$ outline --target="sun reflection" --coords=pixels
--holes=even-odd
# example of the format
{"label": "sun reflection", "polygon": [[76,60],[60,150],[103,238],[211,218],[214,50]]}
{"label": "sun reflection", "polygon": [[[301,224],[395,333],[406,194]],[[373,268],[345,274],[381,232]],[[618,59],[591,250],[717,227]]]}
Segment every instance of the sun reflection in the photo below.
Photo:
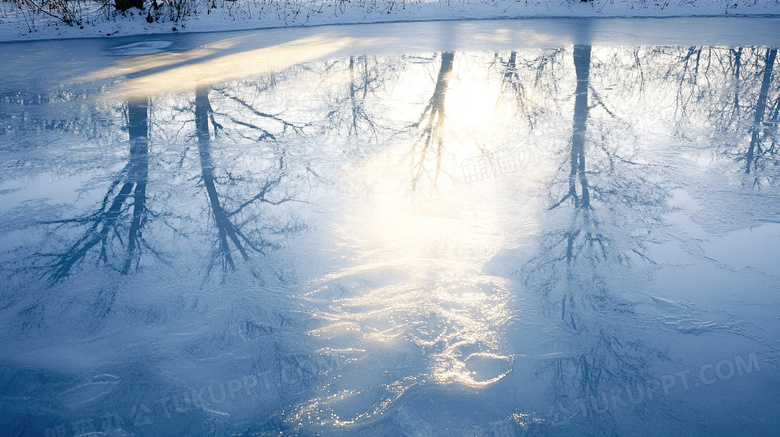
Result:
{"label": "sun reflection", "polygon": [[[474,77],[470,75],[466,77],[459,75],[452,79],[445,106],[446,110],[447,120],[453,127],[466,132],[469,136],[480,138],[490,134],[494,127],[494,122],[501,118],[494,109],[499,96],[498,82],[493,83],[483,78]],[[484,68],[478,71],[484,73]]]}
{"label": "sun reflection", "polygon": [[[365,350],[339,377],[327,382],[320,396],[300,407],[294,418],[318,416],[329,425],[346,427],[362,425],[381,416],[407,391],[417,387],[454,384],[477,389],[499,381],[511,371],[513,357],[504,343],[503,329],[511,319],[509,280],[482,272],[484,265],[506,246],[513,227],[512,221],[521,222],[529,217],[511,217],[515,205],[509,205],[496,184],[470,185],[457,180],[443,186],[410,192],[403,181],[409,179],[409,169],[400,164],[409,144],[401,143],[378,153],[351,169],[350,179],[363,188],[335,229],[341,252],[353,253],[348,266],[318,279],[308,297],[319,310],[314,316],[322,325],[309,333],[336,348],[358,345]],[[454,175],[457,171],[454,160],[443,163],[444,171]],[[374,406],[368,412],[364,405]]]}
{"label": "sun reflection", "polygon": [[402,85],[383,100],[399,105],[389,107],[385,116],[410,129],[348,169],[343,188],[348,197],[334,222],[332,242],[345,257],[334,261],[339,267],[315,280],[307,296],[315,325],[308,333],[331,349],[353,350],[349,364],[321,385],[315,397],[297,406],[289,422],[352,428],[365,426],[385,415],[401,397],[429,387],[444,386],[477,389],[499,382],[511,372],[514,358],[503,334],[513,317],[516,284],[485,271],[486,266],[501,250],[514,247],[520,236],[537,230],[537,203],[522,198],[523,184],[545,169],[524,167],[512,176],[466,183],[461,166],[466,158],[525,148],[518,138],[530,139],[529,132],[505,127],[517,125],[516,101],[502,98],[503,72],[490,69],[492,57],[448,52],[436,54],[399,81]]}

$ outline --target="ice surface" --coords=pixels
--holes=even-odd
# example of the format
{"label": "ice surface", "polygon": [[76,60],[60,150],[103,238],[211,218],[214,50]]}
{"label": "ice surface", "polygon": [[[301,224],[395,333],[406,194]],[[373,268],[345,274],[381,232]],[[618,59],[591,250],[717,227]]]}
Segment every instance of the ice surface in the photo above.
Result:
{"label": "ice surface", "polygon": [[546,20],[400,24],[2,44],[0,100],[0,435],[379,435],[383,436],[642,435],[769,435],[780,427],[777,395],[780,292],[777,120],[780,103],[780,27],[775,18]]}

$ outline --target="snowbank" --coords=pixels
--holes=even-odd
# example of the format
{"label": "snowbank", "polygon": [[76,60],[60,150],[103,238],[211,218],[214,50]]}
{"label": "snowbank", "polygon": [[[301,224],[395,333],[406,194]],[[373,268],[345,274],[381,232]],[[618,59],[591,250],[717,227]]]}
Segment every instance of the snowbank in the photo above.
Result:
{"label": "snowbank", "polygon": [[147,11],[131,9],[125,13],[118,13],[92,0],[79,0],[77,11],[79,19],[74,25],[65,24],[39,11],[33,11],[31,6],[21,8],[5,0],[0,3],[0,41],[19,41],[62,38],[111,37],[178,32],[199,32],[256,29],[293,26],[462,19],[484,19],[546,17],[643,17],[780,15],[780,0],[596,0],[586,3],[574,0],[196,0],[186,3],[186,17],[172,20],[171,13],[158,12],[155,20],[150,17],[151,2],[147,1]]}

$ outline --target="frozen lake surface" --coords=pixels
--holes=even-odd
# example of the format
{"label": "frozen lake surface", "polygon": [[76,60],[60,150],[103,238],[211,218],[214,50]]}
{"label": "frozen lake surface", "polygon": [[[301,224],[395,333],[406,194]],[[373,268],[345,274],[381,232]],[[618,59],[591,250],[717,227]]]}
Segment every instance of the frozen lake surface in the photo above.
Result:
{"label": "frozen lake surface", "polygon": [[677,18],[673,19],[575,19],[414,23],[0,44],[0,434],[14,436],[289,436],[439,436],[770,435],[780,428],[780,160],[778,125],[780,117],[780,18]]}

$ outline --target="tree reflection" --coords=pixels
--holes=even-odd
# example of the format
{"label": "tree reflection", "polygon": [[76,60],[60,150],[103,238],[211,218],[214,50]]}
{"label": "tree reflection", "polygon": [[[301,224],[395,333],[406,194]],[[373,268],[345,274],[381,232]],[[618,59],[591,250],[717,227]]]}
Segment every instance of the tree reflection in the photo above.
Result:
{"label": "tree reflection", "polygon": [[[90,252],[97,251],[97,262],[112,266],[124,274],[128,273],[133,265],[138,266],[142,247],[151,249],[141,234],[147,219],[147,209],[146,188],[149,168],[148,155],[148,99],[143,101],[128,101],[127,123],[130,140],[130,154],[128,162],[115,178],[103,198],[97,211],[80,217],[52,221],[47,223],[58,225],[58,229],[63,226],[86,227],[80,238],[73,243],[62,253],[48,253],[43,255],[56,259],[48,268],[48,277],[55,283],[69,276],[74,268],[87,257]],[[122,261],[118,264],[111,259],[123,252]],[[121,238],[122,234],[128,235],[126,239]]]}
{"label": "tree reflection", "polygon": [[[750,129],[750,143],[745,156],[745,174],[751,174],[751,166],[755,172],[759,167],[759,159],[763,157],[774,156],[777,151],[774,135],[768,135],[771,131],[773,134],[776,129],[780,107],[780,97],[778,97],[774,104],[774,108],[770,108],[770,113],[767,121],[771,123],[772,129],[767,129],[768,132],[763,132],[765,114],[767,110],[767,101],[772,74],[777,52],[777,48],[771,48],[766,51],[764,66],[759,94],[755,109],[754,121]],[[770,145],[764,144],[767,136],[772,140]],[[759,183],[757,177],[755,183]]]}
{"label": "tree reflection", "polygon": [[524,120],[529,132],[534,131],[545,119],[548,114],[563,111],[555,97],[559,95],[565,72],[562,61],[565,50],[560,49],[545,50],[540,53],[529,57],[514,51],[510,52],[508,57],[504,58],[497,55],[497,60],[500,64],[502,73],[502,82],[500,99],[514,100],[517,113],[516,121]]}
{"label": "tree reflection", "polygon": [[[572,200],[577,211],[582,210],[586,216],[590,208],[590,197],[585,166],[585,136],[589,112],[588,99],[591,50],[591,46],[575,46],[573,54],[577,81],[571,143],[571,155],[569,179],[569,189],[566,195],[549,209],[553,209],[559,206],[568,199]],[[571,261],[572,255],[573,238],[577,235],[568,235],[569,241],[567,248],[567,261]],[[577,191],[577,181],[580,185],[579,195]]]}
{"label": "tree reflection", "polygon": [[[279,205],[293,199],[285,195],[274,199],[275,192],[286,173],[283,155],[278,158],[278,166],[260,184],[260,189],[248,195],[241,190],[235,195],[222,194],[217,186],[223,185],[225,190],[235,188],[243,179],[232,175],[227,171],[222,179],[215,175],[215,164],[212,155],[211,135],[209,127],[209,120],[214,127],[214,134],[223,126],[215,121],[209,97],[209,85],[201,84],[196,88],[195,103],[195,120],[198,150],[202,182],[208,198],[208,203],[217,233],[217,244],[207,271],[210,272],[218,259],[224,276],[227,272],[235,270],[234,251],[246,262],[250,259],[249,253],[254,252],[263,255],[279,245],[268,238],[265,233],[284,234],[298,230],[302,227],[294,222],[277,223],[264,217],[264,212],[253,207],[259,204]],[[252,113],[266,119],[271,119],[281,124],[283,130],[290,129],[297,132],[300,128],[274,115],[263,113],[253,108]],[[262,132],[258,140],[277,139],[272,133],[251,123],[232,120],[233,122]],[[231,97],[243,106],[248,107],[247,102]]]}
{"label": "tree reflection", "polygon": [[[747,182],[753,187],[760,188],[765,184],[773,187],[778,181],[774,169],[778,164],[777,131],[778,117],[780,110],[780,90],[773,78],[777,56],[777,48],[741,48],[717,51],[724,67],[718,74],[723,76],[723,82],[730,79],[731,87],[725,87],[726,92],[721,92],[717,86],[710,85],[713,100],[703,99],[701,103],[717,102],[715,111],[711,111],[709,118],[716,128],[713,133],[722,153],[743,164],[742,172],[750,177]],[[720,85],[721,81],[713,77],[708,79],[708,84]],[[730,138],[725,141],[717,136],[724,134]],[[728,94],[733,89],[733,98]],[[698,109],[692,102],[689,106]]]}
{"label": "tree reflection", "polygon": [[[239,132],[241,137],[264,143],[276,143],[286,132],[301,136],[304,125],[288,121],[279,115],[259,110],[246,101],[222,89],[218,91],[222,103],[230,102],[239,106],[243,115],[214,112],[209,96],[210,86],[201,83],[196,89],[194,104],[196,142],[201,183],[208,199],[208,209],[216,231],[216,245],[208,265],[207,271],[220,264],[223,275],[236,269],[235,257],[248,261],[251,253],[264,254],[279,246],[279,237],[302,229],[302,225],[290,218],[270,216],[261,205],[278,206],[292,200],[292,196],[279,187],[287,173],[284,150],[280,150],[271,168],[238,175],[227,168],[221,169],[214,158],[212,137],[227,128]],[[61,281],[71,275],[76,267],[94,253],[95,263],[109,266],[125,275],[137,268],[144,252],[151,252],[159,262],[167,264],[159,252],[151,247],[144,233],[150,215],[147,188],[149,176],[149,125],[159,121],[149,119],[150,98],[142,100],[130,100],[127,105],[127,124],[130,141],[128,162],[113,179],[95,211],[76,217],[44,222],[52,226],[51,237],[59,237],[69,229],[79,231],[81,235],[61,252],[37,254],[54,261],[45,264],[45,275],[53,282]],[[182,235],[187,229],[165,222],[177,234]],[[253,120],[253,118],[276,125],[278,129]],[[216,118],[224,119],[221,125]],[[260,135],[249,136],[254,131]]]}
{"label": "tree reflection", "polygon": [[684,50],[674,49],[668,54],[678,62],[671,62],[662,77],[663,81],[675,79],[675,119],[679,136],[685,137],[690,129],[695,133],[699,123],[704,122],[712,128],[706,133],[718,147],[718,152],[740,163],[741,173],[748,175],[746,182],[759,189],[763,184],[774,185],[778,179],[773,171],[777,163],[777,126],[780,107],[780,92],[773,78],[777,56],[777,48],[740,47],[731,49],[704,47],[691,47]]}
{"label": "tree reflection", "polygon": [[[350,56],[345,67],[348,73],[348,84],[346,90],[339,89],[330,110],[327,112],[328,130],[342,132],[349,138],[355,138],[364,142],[377,140],[380,134],[391,131],[395,128],[391,123],[381,117],[380,107],[373,105],[381,92],[385,90],[388,82],[393,79],[398,68],[403,68],[403,64],[399,65],[393,62],[398,60],[385,59],[378,56],[364,56]],[[343,60],[336,65],[344,65]]]}
{"label": "tree reflection", "polygon": [[440,66],[433,93],[423,110],[418,120],[411,127],[420,131],[410,150],[405,156],[411,160],[412,180],[412,190],[416,189],[423,176],[427,176],[431,178],[435,187],[441,169],[442,157],[444,150],[443,130],[446,118],[445,109],[445,101],[450,77],[453,68],[454,52],[443,52],[441,56]]}
{"label": "tree reflection", "polygon": [[[553,403],[565,403],[575,399],[588,400],[588,411],[602,413],[610,411],[602,397],[647,380],[652,361],[664,356],[664,352],[645,339],[642,330],[652,328],[652,324],[635,312],[632,304],[617,293],[613,278],[621,267],[636,272],[644,265],[655,264],[644,252],[656,229],[662,226],[667,190],[650,176],[663,168],[649,164],[640,165],[630,149],[609,139],[609,132],[614,126],[615,111],[608,109],[604,101],[597,106],[589,105],[589,95],[592,91],[592,46],[574,45],[573,58],[576,81],[571,135],[566,161],[550,188],[552,196],[548,223],[569,223],[565,226],[544,233],[539,251],[522,269],[524,286],[541,294],[547,314],[560,320],[565,333],[575,339],[576,350],[563,351],[563,356],[550,359],[540,372],[550,376]],[[598,435],[615,432],[610,413],[597,417],[593,415],[577,418],[590,421],[589,432]],[[601,108],[611,123],[592,123],[594,108]]]}

